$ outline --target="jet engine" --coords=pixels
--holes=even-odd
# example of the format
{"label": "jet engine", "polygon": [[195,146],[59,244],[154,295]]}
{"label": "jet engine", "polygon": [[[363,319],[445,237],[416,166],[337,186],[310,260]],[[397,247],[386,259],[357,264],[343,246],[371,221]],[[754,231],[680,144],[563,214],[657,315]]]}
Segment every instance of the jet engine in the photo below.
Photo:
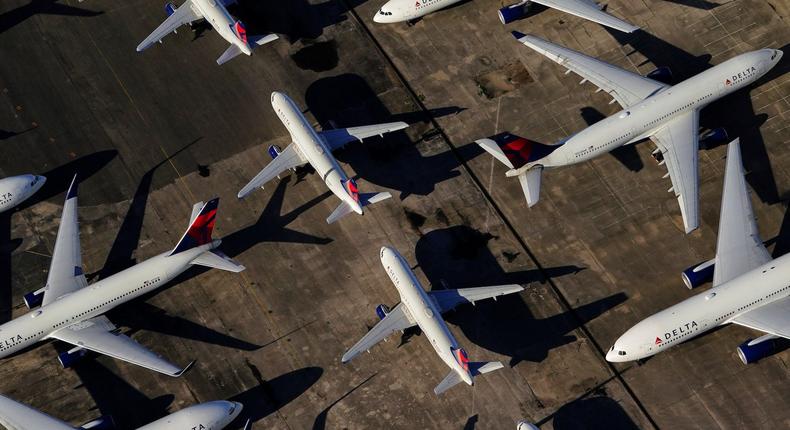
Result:
{"label": "jet engine", "polygon": [[703,284],[712,280],[713,278],[715,264],[715,258],[688,268],[682,272],[682,278],[684,283],[688,289],[693,289]]}
{"label": "jet engine", "polygon": [[76,364],[87,354],[87,350],[79,347],[76,347],[68,351],[58,354],[58,359],[63,368],[66,369],[73,367]]}
{"label": "jet engine", "polygon": [[377,316],[382,320],[388,315],[390,311],[389,307],[383,304],[379,304],[375,309]]}
{"label": "jet engine", "polygon": [[176,6],[172,3],[169,2],[165,4],[165,10],[168,17],[172,15],[177,10]]}
{"label": "jet engine", "polygon": [[708,130],[700,134],[698,146],[702,149],[707,149],[716,145],[725,143],[729,141],[728,132],[723,128],[719,127],[711,130]]}
{"label": "jet engine", "polygon": [[79,427],[80,430],[114,430],[115,426],[114,422],[111,416],[107,415],[108,416],[103,416],[86,423]]}
{"label": "jet engine", "polygon": [[777,337],[773,335],[766,335],[754,340],[749,339],[738,347],[737,352],[739,357],[744,364],[749,364],[754,363],[774,353],[776,349],[776,344],[775,340]]}
{"label": "jet engine", "polygon": [[657,81],[666,84],[670,85],[673,80],[673,76],[672,72],[670,68],[666,66],[661,66],[652,71],[646,75],[646,77]]}
{"label": "jet engine", "polygon": [[25,294],[23,298],[24,302],[28,309],[32,309],[41,305],[43,301],[44,293],[44,288]]}
{"label": "jet engine", "polygon": [[498,12],[499,18],[502,24],[507,24],[523,18],[526,16],[529,11],[531,5],[531,1],[524,0],[517,3],[501,8]]}
{"label": "jet engine", "polygon": [[272,145],[268,148],[268,152],[272,159],[275,159],[282,151],[280,147],[276,145]]}

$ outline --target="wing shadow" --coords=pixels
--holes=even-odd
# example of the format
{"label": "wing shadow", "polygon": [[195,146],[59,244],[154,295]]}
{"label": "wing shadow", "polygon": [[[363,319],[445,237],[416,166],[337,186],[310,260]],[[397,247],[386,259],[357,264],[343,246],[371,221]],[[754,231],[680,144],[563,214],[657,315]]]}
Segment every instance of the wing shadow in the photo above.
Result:
{"label": "wing shadow", "polygon": [[[495,301],[478,302],[475,306],[463,306],[445,315],[445,321],[457,325],[471,342],[488,350],[511,357],[510,365],[514,366],[523,360],[538,362],[544,360],[551,349],[573,342],[577,339],[569,333],[625,301],[626,296],[620,293],[579,306],[570,311],[541,319],[535,318],[522,298],[514,294]],[[544,280],[540,272],[536,270],[504,274],[495,256],[491,254],[486,244],[493,237],[464,226],[457,226],[428,233],[417,242],[415,253],[418,264],[434,287],[446,285],[450,288],[468,287],[512,283],[524,284]],[[544,270],[549,277],[568,276],[584,269],[574,266],[561,266]]]}
{"label": "wing shadow", "polygon": [[40,14],[57,15],[83,17],[91,17],[103,14],[101,11],[92,11],[72,6],[59,3],[55,0],[31,0],[28,4],[15,8],[0,15],[0,34],[12,28],[33,16]]}
{"label": "wing shadow", "polygon": [[[478,145],[471,143],[458,148],[455,155],[449,148],[438,155],[423,156],[403,130],[385,135],[384,139],[371,138],[362,143],[352,143],[334,153],[338,160],[349,164],[360,177],[371,183],[400,191],[400,199],[412,194],[429,195],[434,189],[436,184],[459,176],[460,158],[465,161],[480,155],[483,151]],[[355,74],[343,74],[317,80],[306,90],[305,99],[308,109],[324,129],[351,127],[400,120],[411,124],[430,121],[429,115],[436,117],[455,114],[464,110],[458,107],[448,107],[432,110],[427,114],[420,112],[392,115],[363,77]],[[420,140],[430,141],[438,137],[439,131],[434,129],[424,133]]]}

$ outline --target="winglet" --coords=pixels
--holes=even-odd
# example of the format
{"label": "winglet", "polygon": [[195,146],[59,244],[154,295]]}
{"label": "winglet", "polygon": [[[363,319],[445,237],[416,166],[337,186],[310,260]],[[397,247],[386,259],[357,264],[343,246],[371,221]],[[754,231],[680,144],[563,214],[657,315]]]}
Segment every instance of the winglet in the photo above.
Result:
{"label": "winglet", "polygon": [[511,31],[511,33],[515,38],[519,40],[527,36],[526,35],[526,34],[516,31]]}
{"label": "winglet", "polygon": [[193,360],[188,364],[181,370],[172,375],[175,377],[179,377],[189,370],[190,369],[191,369],[196,362],[196,360]]}
{"label": "winglet", "polygon": [[78,187],[79,183],[77,181],[77,174],[75,174],[68,190],[66,200],[69,200],[78,196]]}

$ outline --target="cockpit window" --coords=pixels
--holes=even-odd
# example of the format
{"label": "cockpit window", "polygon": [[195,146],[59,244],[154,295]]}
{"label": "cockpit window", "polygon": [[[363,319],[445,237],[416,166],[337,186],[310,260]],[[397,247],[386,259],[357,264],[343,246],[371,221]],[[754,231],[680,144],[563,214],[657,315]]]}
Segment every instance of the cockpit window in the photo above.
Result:
{"label": "cockpit window", "polygon": [[626,352],[624,351],[619,351],[617,352],[619,356],[625,356],[626,354]]}
{"label": "cockpit window", "polygon": [[229,410],[228,415],[232,415],[234,413],[235,409],[235,405],[232,405]]}
{"label": "cockpit window", "polygon": [[772,56],[771,55],[771,60],[774,60],[775,59],[777,55],[777,51],[775,50],[774,49]]}

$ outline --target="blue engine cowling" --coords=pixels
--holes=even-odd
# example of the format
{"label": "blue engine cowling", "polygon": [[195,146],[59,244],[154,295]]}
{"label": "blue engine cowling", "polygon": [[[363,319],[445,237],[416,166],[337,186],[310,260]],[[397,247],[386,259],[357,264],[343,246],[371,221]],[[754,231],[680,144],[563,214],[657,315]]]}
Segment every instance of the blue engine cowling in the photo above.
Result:
{"label": "blue engine cowling", "polygon": [[383,304],[379,304],[375,309],[377,316],[382,320],[388,315],[390,311],[389,307]]}
{"label": "blue engine cowling", "polygon": [[500,21],[504,24],[507,24],[523,18],[527,15],[531,2],[529,1],[521,1],[521,2],[507,6],[503,8],[499,9],[498,13]]}
{"label": "blue engine cowling", "polygon": [[646,75],[646,77],[657,81],[663,83],[667,84],[671,84],[673,80],[673,74],[670,68],[666,66],[661,66],[652,71]]}
{"label": "blue engine cowling", "polygon": [[276,145],[271,145],[267,150],[272,159],[275,159],[282,151],[280,147]]}
{"label": "blue engine cowling", "polygon": [[168,2],[168,3],[165,4],[164,8],[168,17],[174,14],[177,9],[173,3]]}
{"label": "blue engine cowling", "polygon": [[86,423],[79,427],[80,430],[113,430],[116,428],[114,422],[114,421],[110,415],[106,415],[98,418]]}
{"label": "blue engine cowling", "polygon": [[76,364],[87,354],[87,350],[80,348],[75,349],[58,354],[58,360],[65,370],[72,367]]}
{"label": "blue engine cowling", "polygon": [[32,309],[41,305],[43,301],[44,293],[43,289],[38,291],[31,292],[24,295],[23,299],[28,309]]}
{"label": "blue engine cowling", "polygon": [[699,148],[705,149],[721,144],[728,142],[729,138],[726,129],[719,127],[705,132],[700,135],[699,140]]}
{"label": "blue engine cowling", "polygon": [[750,339],[738,346],[737,351],[739,357],[744,364],[749,364],[754,363],[774,353],[776,349],[776,344],[775,339],[771,338],[750,346],[749,344],[752,340]]}
{"label": "blue engine cowling", "polygon": [[682,272],[682,278],[684,283],[688,289],[693,289],[713,279],[715,264],[715,260],[712,259],[688,268]]}

